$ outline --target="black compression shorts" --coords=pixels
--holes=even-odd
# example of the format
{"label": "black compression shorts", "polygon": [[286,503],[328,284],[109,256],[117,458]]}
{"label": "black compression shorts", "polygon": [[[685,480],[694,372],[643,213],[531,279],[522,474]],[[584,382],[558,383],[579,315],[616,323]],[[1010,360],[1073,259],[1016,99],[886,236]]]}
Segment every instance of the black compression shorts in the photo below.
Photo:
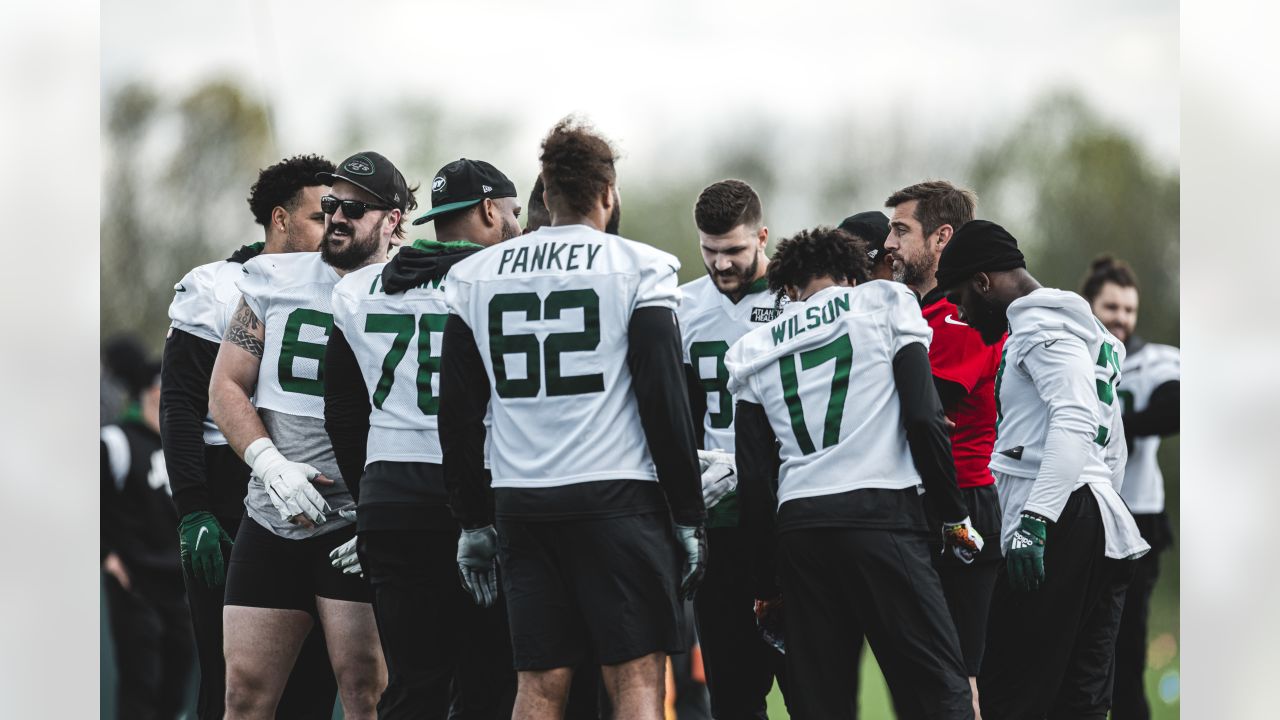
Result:
{"label": "black compression shorts", "polygon": [[602,519],[578,519],[541,522],[499,517],[497,522],[502,570],[502,591],[506,596],[516,671],[539,670],[583,664],[615,665],[656,652],[679,653],[687,650],[692,642],[685,628],[683,603],[676,598],[682,565],[669,515],[651,513]]}
{"label": "black compression shorts", "polygon": [[227,575],[225,605],[301,610],[315,614],[315,597],[372,603],[372,591],[366,579],[356,575],[345,575],[331,566],[329,553],[356,535],[354,525],[325,534],[304,539],[284,539],[270,532],[248,516],[241,523],[234,542]]}

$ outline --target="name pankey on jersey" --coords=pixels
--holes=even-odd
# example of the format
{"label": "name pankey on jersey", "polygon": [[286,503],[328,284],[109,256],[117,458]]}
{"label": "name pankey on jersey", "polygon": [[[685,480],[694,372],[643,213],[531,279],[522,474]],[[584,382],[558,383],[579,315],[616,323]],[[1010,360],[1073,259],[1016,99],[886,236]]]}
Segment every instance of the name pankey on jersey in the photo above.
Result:
{"label": "name pankey on jersey", "polygon": [[682,334],[683,362],[692,368],[706,394],[707,409],[703,422],[705,434],[703,449],[720,449],[732,454],[735,450],[734,433],[734,400],[727,388],[729,376],[725,363],[725,357],[730,347],[748,332],[778,317],[780,313],[764,279],[757,280],[748,290],[747,294],[736,304],[716,288],[710,277],[704,276],[680,287],[682,297],[678,313]]}
{"label": "name pankey on jersey", "polygon": [[334,324],[342,331],[358,361],[370,396],[371,408],[366,463],[381,461],[441,463],[441,449],[437,427],[440,357],[443,332],[448,315],[442,276],[396,294],[387,294],[382,285],[383,262],[362,268],[343,277],[333,289]]}
{"label": "name pankey on jersey", "polygon": [[[171,327],[216,344],[221,342],[240,296],[240,289],[236,286],[242,274],[241,264],[222,260],[197,267],[187,273],[175,287],[175,295],[169,309]],[[206,415],[203,422],[203,437],[205,445],[226,445],[227,441],[210,416]]]}
{"label": "name pankey on jersey", "polygon": [[656,481],[656,473],[640,422],[627,361],[628,328],[633,311],[641,307],[665,307],[674,310],[679,301],[676,258],[655,248],[579,225],[544,228],[478,252],[450,269],[444,290],[448,305],[471,328],[491,383],[493,487],[552,487],[596,480],[636,479]]}
{"label": "name pankey on jersey", "polygon": [[1055,368],[1038,378],[1055,402],[1069,401],[1093,409],[1097,428],[1091,451],[1082,473],[1082,480],[1109,481],[1112,475],[1105,452],[1115,428],[1120,421],[1120,407],[1116,389],[1125,353],[1124,346],[1097,321],[1085,300],[1074,293],[1057,289],[1041,288],[1011,303],[1007,311],[1010,328],[996,380],[997,416],[997,436],[990,466],[992,470],[1024,478],[1037,478],[1049,427],[1050,406],[1023,365],[1028,355],[1042,345],[1047,348],[1061,342],[1081,344],[1091,364],[1096,383],[1089,395],[1063,396],[1076,386],[1055,382],[1054,375],[1073,372],[1075,368]]}
{"label": "name pankey on jersey", "polygon": [[[1125,358],[1123,381],[1117,392],[1126,410],[1140,412],[1147,409],[1155,390],[1166,383],[1180,380],[1180,353],[1178,348],[1167,345],[1147,343]],[[1161,439],[1157,436],[1130,437],[1133,442],[1128,458],[1121,495],[1134,513],[1152,514],[1164,511],[1164,491],[1163,476],[1156,458]]]}
{"label": "name pankey on jersey", "polygon": [[738,400],[761,404],[782,447],[778,494],[779,506],[791,499],[835,494],[862,488],[902,489],[920,484],[901,425],[901,413],[892,364],[897,352],[914,341],[927,346],[932,336],[914,296],[903,284],[874,280],[857,287],[827,287],[804,301],[789,303],[780,318],[748,334],[731,347],[725,361],[730,375],[729,390]]}

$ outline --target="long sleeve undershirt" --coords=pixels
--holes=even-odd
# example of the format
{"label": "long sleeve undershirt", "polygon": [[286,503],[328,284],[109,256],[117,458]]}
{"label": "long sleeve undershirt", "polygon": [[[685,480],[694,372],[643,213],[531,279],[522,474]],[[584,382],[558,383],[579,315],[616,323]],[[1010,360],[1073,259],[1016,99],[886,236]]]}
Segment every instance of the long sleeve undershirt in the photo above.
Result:
{"label": "long sleeve undershirt", "polygon": [[371,407],[358,360],[341,330],[335,327],[327,344],[324,361],[325,428],[332,444],[338,467],[353,499],[359,502],[359,489],[366,459]]}
{"label": "long sleeve undershirt", "polygon": [[204,420],[208,414],[210,377],[219,348],[218,344],[174,328],[166,340],[162,357],[160,425],[163,448],[173,499],[180,517],[196,511],[215,511],[205,465]]}

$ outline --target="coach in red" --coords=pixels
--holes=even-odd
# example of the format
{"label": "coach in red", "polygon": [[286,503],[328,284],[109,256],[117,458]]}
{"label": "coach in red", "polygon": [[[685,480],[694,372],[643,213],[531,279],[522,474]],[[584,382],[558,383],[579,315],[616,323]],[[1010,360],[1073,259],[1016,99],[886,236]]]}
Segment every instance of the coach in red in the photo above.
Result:
{"label": "coach in red", "polygon": [[988,611],[1000,561],[1001,511],[989,463],[994,444],[997,414],[994,384],[1004,340],[991,347],[984,344],[978,332],[958,319],[956,308],[936,285],[935,274],[940,256],[953,234],[974,217],[977,196],[946,181],[927,181],[898,190],[887,199],[886,206],[893,209],[884,246],[892,262],[894,280],[907,284],[920,298],[922,312],[933,333],[929,354],[932,374],[947,417],[952,422],[951,440],[956,476],[972,525],[949,528],[949,532],[968,532],[975,528],[988,544],[977,555],[942,554],[940,537],[933,555],[960,641],[963,658],[973,692],[975,715],[979,717],[976,680],[984,651]]}

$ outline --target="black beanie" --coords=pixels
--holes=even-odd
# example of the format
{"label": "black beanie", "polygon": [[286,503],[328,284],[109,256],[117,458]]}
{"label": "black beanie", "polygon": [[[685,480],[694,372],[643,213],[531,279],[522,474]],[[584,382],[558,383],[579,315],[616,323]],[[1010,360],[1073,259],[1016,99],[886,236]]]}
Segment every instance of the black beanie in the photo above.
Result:
{"label": "black beanie", "polygon": [[994,272],[1026,267],[1025,258],[1018,248],[1016,239],[998,224],[984,220],[973,220],[961,227],[953,236],[941,254],[936,274],[938,287],[951,288],[980,272]]}

